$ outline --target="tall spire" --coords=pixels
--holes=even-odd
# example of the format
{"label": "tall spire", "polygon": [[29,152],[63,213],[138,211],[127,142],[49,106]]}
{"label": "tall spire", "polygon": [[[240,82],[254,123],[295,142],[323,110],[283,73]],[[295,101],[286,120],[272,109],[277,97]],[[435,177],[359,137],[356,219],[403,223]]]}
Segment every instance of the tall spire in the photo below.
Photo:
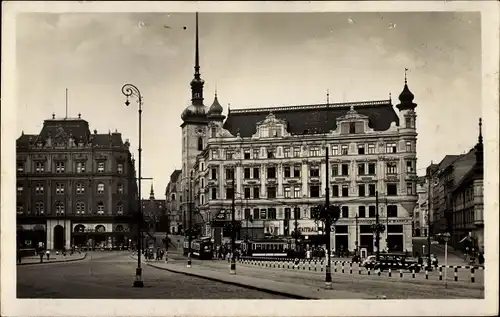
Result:
{"label": "tall spire", "polygon": [[479,133],[478,142],[479,144],[483,144],[482,129],[482,118],[479,118]]}
{"label": "tall spire", "polygon": [[150,197],[149,196],[150,200],[154,200],[155,198],[153,186],[153,184],[151,184]]}
{"label": "tall spire", "polygon": [[195,78],[199,79],[200,77],[199,68],[200,70],[199,61],[199,36],[198,17],[198,12],[196,12],[196,16],[195,37],[196,38],[195,41],[196,42],[195,47],[195,68],[194,66],[195,72]]}
{"label": "tall spire", "polygon": [[329,89],[327,89],[327,95],[326,93],[327,101],[327,105],[329,105]]}
{"label": "tall spire", "polygon": [[199,33],[198,16],[198,12],[196,12],[195,38],[195,64],[194,69],[195,71],[193,80],[191,81],[192,99],[192,104],[196,106],[203,106],[203,89],[204,81],[201,77],[200,74],[199,51]]}
{"label": "tall spire", "polygon": [[396,106],[400,111],[403,110],[413,110],[416,108],[417,104],[413,102],[414,98],[413,94],[408,87],[407,76],[408,68],[404,68],[404,86],[403,90],[399,96],[400,103]]}
{"label": "tall spire", "polygon": [[484,157],[483,146],[482,127],[482,120],[483,119],[479,118],[479,133],[478,142],[475,147],[476,163],[477,170],[482,172],[483,168],[483,161]]}

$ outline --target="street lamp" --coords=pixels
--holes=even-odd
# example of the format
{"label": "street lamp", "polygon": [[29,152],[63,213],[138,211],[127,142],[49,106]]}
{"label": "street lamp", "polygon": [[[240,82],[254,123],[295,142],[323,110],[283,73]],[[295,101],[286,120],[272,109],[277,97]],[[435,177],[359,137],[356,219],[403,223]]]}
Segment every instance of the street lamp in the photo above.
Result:
{"label": "street lamp", "polygon": [[141,160],[142,156],[142,141],[141,143],[142,135],[142,96],[138,88],[131,84],[125,84],[122,88],[122,92],[126,97],[125,105],[128,106],[130,105],[129,97],[136,97],[139,106],[138,115],[138,133],[139,137],[138,144],[138,196],[137,201],[138,205],[137,218],[137,234],[138,256],[138,262],[136,270],[136,279],[134,280],[133,287],[142,287],[144,286],[142,278],[141,259],[141,235],[142,215],[141,192],[141,186],[142,176],[141,172],[142,162]]}
{"label": "street lamp", "polygon": [[447,288],[447,275],[448,267],[447,269],[448,253],[448,243],[451,237],[451,234],[448,232],[444,232],[446,233],[443,233],[442,237],[445,243],[445,277],[444,275],[445,283],[445,288]]}
{"label": "street lamp", "polygon": [[191,171],[190,174],[188,188],[188,208],[189,218],[188,239],[188,259],[187,268],[191,267],[191,255],[192,249],[191,251],[192,237],[193,230],[192,225],[192,189],[193,171]]}
{"label": "street lamp", "polygon": [[375,234],[376,258],[378,262],[380,258],[380,233],[383,233],[385,230],[385,226],[379,223],[379,208],[378,195],[378,191],[375,192],[376,198],[376,212],[375,217],[376,215],[376,221],[374,225],[372,225],[372,230]]}

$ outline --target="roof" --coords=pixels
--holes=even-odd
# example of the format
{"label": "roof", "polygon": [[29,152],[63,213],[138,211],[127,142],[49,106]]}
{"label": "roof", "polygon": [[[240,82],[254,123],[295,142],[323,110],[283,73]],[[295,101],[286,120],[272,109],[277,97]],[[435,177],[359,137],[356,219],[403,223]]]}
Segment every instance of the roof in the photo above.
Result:
{"label": "roof", "polygon": [[387,131],[393,121],[399,126],[399,118],[394,109],[390,100],[381,100],[379,101],[369,101],[327,104],[288,106],[265,108],[238,109],[229,111],[228,116],[224,124],[224,129],[230,131],[235,136],[239,132],[241,137],[250,137],[256,133],[257,123],[264,120],[271,112],[279,119],[287,121],[287,131],[293,135],[304,134],[316,134],[327,133],[337,128],[337,119],[346,114],[352,105],[358,113],[368,116],[369,120],[369,126],[377,131]]}
{"label": "roof", "polygon": [[181,175],[182,171],[183,170],[177,169],[173,171],[170,177],[171,182],[177,182],[179,176]]}
{"label": "roof", "polygon": [[438,165],[438,173],[440,173],[447,169],[450,165],[458,159],[462,155],[446,155],[443,159]]}
{"label": "roof", "polygon": [[92,135],[89,128],[89,122],[80,118],[49,119],[44,121],[42,129],[39,134],[23,134],[17,139],[16,143],[17,147],[28,147],[32,144],[34,145],[40,142],[45,145],[50,140],[54,145],[60,142],[67,143],[71,137],[77,146],[81,142],[85,145],[92,144],[90,145],[101,147],[122,147],[125,145],[122,139],[121,133],[117,132],[101,134],[98,134],[96,129]]}

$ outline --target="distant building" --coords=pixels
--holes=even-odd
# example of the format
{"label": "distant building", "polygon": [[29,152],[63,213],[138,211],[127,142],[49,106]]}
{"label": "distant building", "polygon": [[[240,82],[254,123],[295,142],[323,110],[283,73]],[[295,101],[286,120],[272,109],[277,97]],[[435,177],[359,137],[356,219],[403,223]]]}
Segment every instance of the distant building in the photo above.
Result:
{"label": "distant building", "polygon": [[417,184],[417,192],[418,198],[413,215],[413,236],[418,237],[426,237],[428,233],[428,204],[429,206],[428,197],[428,180],[424,177],[419,177]]}
{"label": "distant building", "polygon": [[185,227],[183,215],[180,210],[179,206],[182,201],[181,181],[181,170],[174,170],[170,177],[170,180],[166,188],[165,194],[166,198],[166,215],[168,219],[168,223],[169,233],[176,234],[182,233]]}
{"label": "distant building", "polygon": [[73,245],[91,247],[129,245],[129,239],[136,241],[131,227],[134,220],[132,216],[137,210],[137,190],[134,161],[129,150],[130,144],[128,140],[123,142],[121,133],[116,132],[101,134],[90,132],[88,122],[79,117],[56,119],[54,114],[52,118],[44,121],[42,130],[37,134],[23,134],[16,140],[17,172],[17,235],[19,247],[35,247],[41,245],[49,249],[57,249],[68,248]]}
{"label": "distant building", "polygon": [[447,155],[439,165],[428,168],[432,178],[431,195],[433,220],[433,235],[447,231],[452,235],[450,244],[458,248],[473,247],[480,249],[484,247],[484,212],[483,199],[484,195],[483,182],[483,145],[480,122],[479,140],[475,147],[465,154],[459,155]]}
{"label": "distant building", "polygon": [[[289,238],[293,228],[293,209],[299,209],[299,229],[309,244],[322,244],[327,241],[320,224],[311,218],[311,208],[325,203],[326,169],[330,171],[330,197],[332,203],[341,205],[342,213],[330,238],[334,248],[355,249],[356,243],[372,252],[375,238],[371,226],[375,222],[375,192],[379,193],[380,222],[389,228],[381,237],[381,248],[399,251],[412,249],[412,214],[417,201],[416,184],[416,102],[405,80],[399,104],[394,107],[391,100],[383,100],[289,106],[228,110],[226,120],[216,92],[213,103],[209,108],[204,105],[203,91],[204,81],[199,73],[198,29],[196,25],[195,75],[191,82],[192,102],[182,113],[182,192],[189,194],[180,206],[186,220],[190,213],[200,234],[212,237],[217,244],[229,236],[231,202],[234,194],[236,203],[235,218],[238,222],[237,238],[241,239],[246,235],[265,237],[277,236]],[[359,237],[357,237],[355,215],[359,216]],[[325,150],[330,153],[329,167],[325,161]]]}
{"label": "distant building", "polygon": [[167,231],[166,224],[165,211],[165,200],[161,199],[155,199],[153,185],[151,185],[150,196],[148,200],[144,199],[141,201],[142,207],[143,218],[146,224],[148,231],[157,232]]}

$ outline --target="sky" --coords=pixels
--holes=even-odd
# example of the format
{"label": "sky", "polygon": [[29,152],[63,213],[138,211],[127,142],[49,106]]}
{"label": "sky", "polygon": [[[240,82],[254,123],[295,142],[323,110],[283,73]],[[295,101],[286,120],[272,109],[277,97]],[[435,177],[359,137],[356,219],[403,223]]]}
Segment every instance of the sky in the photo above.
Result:
{"label": "sky", "polygon": [[[331,102],[375,100],[388,99],[391,92],[394,105],[404,85],[404,69],[408,68],[408,83],[417,104],[417,169],[421,176],[431,161],[437,164],[446,154],[463,154],[476,144],[478,133],[478,119],[481,115],[481,14],[472,12],[372,13],[323,12],[319,13],[199,13],[201,75],[205,82],[205,105],[211,106],[216,86],[219,100],[224,107],[239,108],[325,103],[328,88]],[[121,88],[126,83],[136,84],[143,96],[143,177],[152,177],[157,198],[162,198],[171,173],[181,167],[181,113],[190,102],[190,84],[194,70],[194,31],[195,13],[23,13],[18,15],[16,28],[17,106],[17,133],[39,133],[45,119],[65,116],[65,89],[68,88],[68,108],[70,118],[79,114],[101,133],[118,130],[131,142],[131,149],[136,157],[138,140],[137,108],[125,106]],[[144,190],[143,197],[149,197],[149,190]],[[142,187],[149,189],[150,183],[144,182]]]}

